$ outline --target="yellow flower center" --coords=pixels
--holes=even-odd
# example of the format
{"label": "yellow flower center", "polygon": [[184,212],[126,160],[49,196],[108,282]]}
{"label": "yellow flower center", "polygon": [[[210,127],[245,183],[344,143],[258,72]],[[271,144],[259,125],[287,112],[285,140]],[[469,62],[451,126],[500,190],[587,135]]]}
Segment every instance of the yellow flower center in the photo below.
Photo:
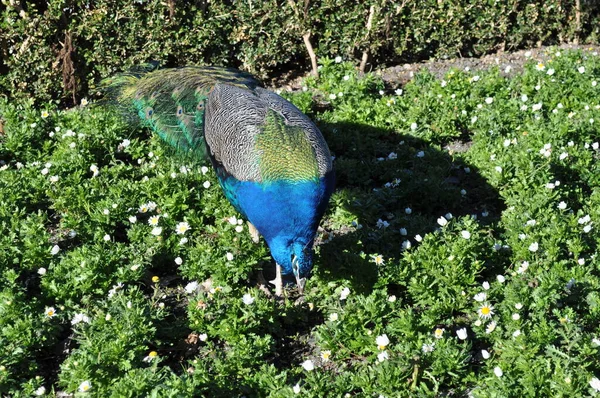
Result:
{"label": "yellow flower center", "polygon": [[155,283],[159,282],[159,279],[161,279],[157,276],[153,276],[152,279],[153,282]]}
{"label": "yellow flower center", "polygon": [[153,358],[157,356],[158,355],[156,351],[152,351],[147,355],[152,358]]}
{"label": "yellow flower center", "polygon": [[489,307],[484,306],[484,307],[481,308],[481,313],[484,315],[489,315],[491,311]]}

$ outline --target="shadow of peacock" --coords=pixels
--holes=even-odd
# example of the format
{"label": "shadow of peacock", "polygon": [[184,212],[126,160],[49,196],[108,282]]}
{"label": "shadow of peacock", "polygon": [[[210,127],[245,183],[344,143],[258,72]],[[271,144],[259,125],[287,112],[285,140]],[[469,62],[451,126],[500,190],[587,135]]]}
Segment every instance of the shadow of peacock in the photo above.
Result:
{"label": "shadow of peacock", "polygon": [[168,144],[177,150],[199,160],[210,159],[226,198],[248,221],[250,231],[256,243],[263,236],[276,263],[275,294],[280,297],[283,292],[283,276],[293,276],[301,293],[313,266],[313,244],[317,229],[334,188],[334,174],[330,151],[320,131],[311,120],[287,100],[264,88],[251,75],[237,70],[212,67],[184,67],[173,69],[144,70],[119,75],[102,82],[108,97],[134,119],[138,119]]}

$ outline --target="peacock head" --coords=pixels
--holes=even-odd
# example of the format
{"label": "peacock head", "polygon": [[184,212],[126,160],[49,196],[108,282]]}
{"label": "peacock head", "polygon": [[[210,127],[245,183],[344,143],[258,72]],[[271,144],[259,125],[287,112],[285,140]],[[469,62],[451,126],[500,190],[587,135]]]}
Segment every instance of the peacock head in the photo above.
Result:
{"label": "peacock head", "polygon": [[276,239],[270,246],[273,257],[277,263],[282,267],[282,275],[294,275],[298,287],[301,293],[306,283],[306,279],[310,273],[313,265],[312,254],[313,256],[312,242],[305,242],[301,240]]}

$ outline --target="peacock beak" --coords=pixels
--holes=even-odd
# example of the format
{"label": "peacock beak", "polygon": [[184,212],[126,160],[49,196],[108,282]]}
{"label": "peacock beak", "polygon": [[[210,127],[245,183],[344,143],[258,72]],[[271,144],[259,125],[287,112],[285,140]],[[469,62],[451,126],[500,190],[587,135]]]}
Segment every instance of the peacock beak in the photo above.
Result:
{"label": "peacock beak", "polygon": [[296,274],[296,279],[298,290],[300,294],[303,294],[304,288],[306,284],[306,278],[299,278]]}

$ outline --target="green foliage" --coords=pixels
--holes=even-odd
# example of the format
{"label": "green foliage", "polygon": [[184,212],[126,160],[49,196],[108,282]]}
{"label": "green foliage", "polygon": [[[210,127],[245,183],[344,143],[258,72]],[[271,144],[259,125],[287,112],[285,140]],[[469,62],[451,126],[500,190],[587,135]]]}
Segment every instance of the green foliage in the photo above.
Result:
{"label": "green foliage", "polygon": [[35,106],[33,101],[0,101],[3,132],[0,144],[0,395],[28,397],[42,390],[92,396],[270,396],[411,396],[471,395],[479,397],[582,396],[598,394],[594,380],[600,376],[600,298],[599,235],[595,232],[600,214],[599,128],[600,118],[600,59],[596,53],[550,51],[546,66],[531,59],[521,74],[509,79],[496,69],[475,74],[453,70],[441,79],[423,73],[400,89],[387,89],[376,75],[359,76],[352,63],[322,59],[320,80],[305,79],[302,91],[282,93],[315,119],[334,154],[337,186],[317,239],[315,268],[301,299],[290,288],[282,301],[269,297],[258,271],[270,280],[274,266],[265,243],[253,244],[246,224],[226,200],[211,169],[172,154],[146,130],[133,130],[100,105],[61,111],[51,105]]}
{"label": "green foliage", "polygon": [[[328,0],[314,1],[197,1],[181,3],[174,0],[109,1],[55,0],[47,2],[3,0],[0,6],[0,87],[14,97],[33,97],[41,104],[52,100],[75,101],[94,95],[99,80],[148,61],[158,61],[165,66],[204,64],[238,67],[264,78],[290,66],[307,68],[309,63],[302,36],[310,31],[312,44],[319,57],[341,57],[353,61],[360,58],[364,50],[370,53],[372,67],[437,57],[475,56],[503,49],[576,41],[593,43],[598,40],[599,4],[589,1],[581,1],[581,14],[577,17],[576,0],[489,2],[465,0],[455,2],[431,0],[417,2]],[[371,6],[374,12],[370,31],[366,27]]]}

